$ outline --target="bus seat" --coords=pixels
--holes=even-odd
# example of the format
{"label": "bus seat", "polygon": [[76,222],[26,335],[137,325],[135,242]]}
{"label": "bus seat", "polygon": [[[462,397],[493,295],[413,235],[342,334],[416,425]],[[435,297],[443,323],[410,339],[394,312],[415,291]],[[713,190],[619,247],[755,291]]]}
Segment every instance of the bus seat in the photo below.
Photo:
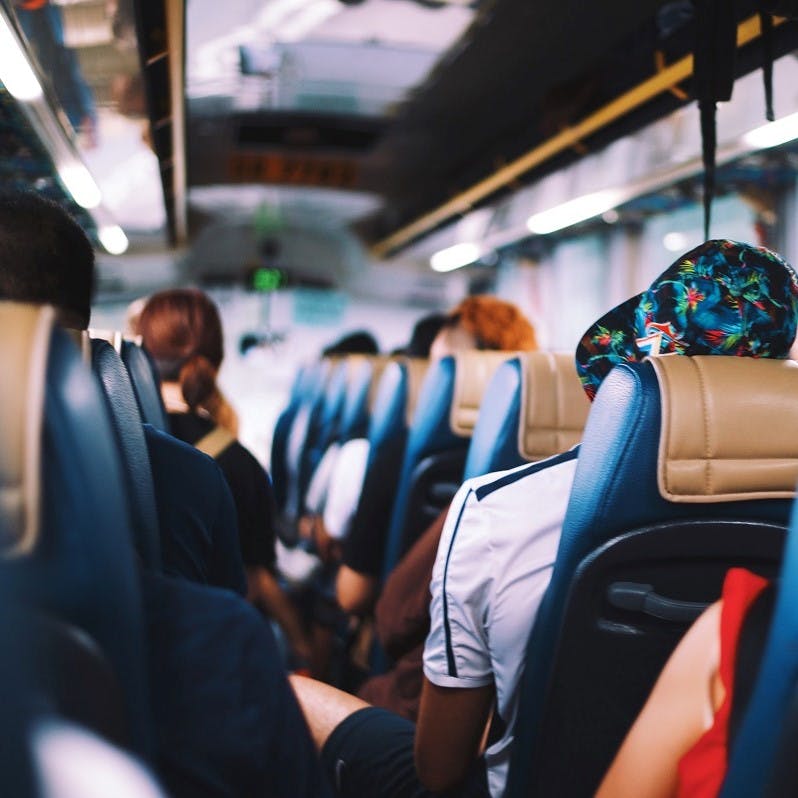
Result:
{"label": "bus seat", "polygon": [[145,567],[158,570],[161,562],[160,536],[155,491],[145,435],[130,377],[114,347],[105,340],[92,339],[92,368],[100,381],[120,451],[131,502],[131,511],[136,539],[136,547]]}
{"label": "bus seat", "polygon": [[464,473],[464,480],[546,458],[567,450],[579,442],[590,406],[574,370],[572,354],[540,352],[527,352],[501,364],[486,388],[469,448]]}
{"label": "bus seat", "polygon": [[140,412],[143,421],[164,432],[169,432],[169,427],[166,411],[162,399],[158,380],[150,358],[141,346],[132,341],[123,339],[121,343],[120,355],[129,375]]}
{"label": "bus seat", "polygon": [[779,580],[771,625],[750,699],[729,754],[727,774],[720,794],[722,798],[747,798],[795,795],[798,790],[798,765],[795,754],[798,743],[798,614],[795,609],[798,601],[798,505],[794,505],[792,519]]}
{"label": "bus seat", "polygon": [[487,385],[500,364],[512,357],[514,353],[472,350],[445,357],[433,364],[426,375],[418,397],[416,410],[410,430],[399,476],[385,551],[383,575],[387,575],[410,546],[442,510],[451,498],[450,485],[461,482],[471,435],[477,420],[480,404]]}
{"label": "bus seat", "polygon": [[0,358],[5,366],[0,386],[0,471],[3,487],[0,509],[3,557],[0,561],[0,581],[14,585],[16,599],[23,605],[76,627],[90,636],[107,656],[121,687],[132,748],[146,757],[151,749],[151,731],[144,656],[144,630],[128,503],[119,456],[108,415],[98,387],[66,333],[54,327],[52,309],[0,301]]}
{"label": "bus seat", "polygon": [[362,540],[366,537],[377,536],[382,540],[386,539],[407,440],[409,425],[408,419],[414,412],[421,386],[429,366],[427,359],[403,358],[387,363],[379,380],[369,421],[368,434],[369,447],[366,470],[360,496],[348,536],[354,541]]}
{"label": "bus seat", "polygon": [[338,433],[338,439],[341,445],[352,439],[365,438],[368,432],[370,414],[375,402],[379,380],[388,362],[388,358],[380,356],[353,356],[349,365],[347,386]]}
{"label": "bus seat", "polygon": [[592,795],[675,644],[704,606],[719,597],[723,578],[729,566],[746,566],[769,577],[777,569],[798,471],[798,403],[798,364],[791,361],[729,357],[659,357],[640,364],[617,366],[603,383],[589,414],[551,582],[530,635],[507,796],[549,795],[560,790],[575,795]]}
{"label": "bus seat", "polygon": [[275,504],[278,514],[282,514],[285,508],[287,495],[288,465],[286,461],[288,441],[294,419],[301,404],[313,380],[314,366],[299,366],[291,387],[288,404],[283,409],[278,417],[273,431],[270,455],[269,469],[273,484]]}

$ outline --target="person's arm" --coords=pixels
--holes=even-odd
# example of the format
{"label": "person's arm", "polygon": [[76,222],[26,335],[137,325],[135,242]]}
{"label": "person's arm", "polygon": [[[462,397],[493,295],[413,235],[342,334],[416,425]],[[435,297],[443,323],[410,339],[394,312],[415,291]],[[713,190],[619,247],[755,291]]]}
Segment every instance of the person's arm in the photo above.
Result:
{"label": "person's arm", "polygon": [[339,605],[346,613],[358,615],[367,613],[371,608],[377,592],[378,581],[375,577],[358,572],[346,565],[342,564],[338,572],[336,580],[336,594]]}
{"label": "person's arm", "polygon": [[433,791],[443,791],[454,787],[462,781],[474,760],[482,753],[495,693],[493,684],[474,688],[454,688],[437,686],[424,678],[415,741],[415,760],[417,773],[424,786]]}
{"label": "person's arm", "polygon": [[267,569],[260,567],[247,567],[248,598],[252,603],[262,608],[269,616],[273,618],[285,633],[292,650],[297,657],[305,661],[309,661],[311,657],[311,647],[302,625],[298,612],[288,597],[283,591],[275,578]]}
{"label": "person's arm", "polygon": [[723,701],[725,692],[718,674],[719,661],[721,602],[710,606],[692,626],[668,660],[647,701],[627,735],[597,793],[597,798],[669,798],[677,793],[679,761],[712,723],[713,716]]}
{"label": "person's arm", "polygon": [[489,521],[481,510],[473,492],[467,482],[454,498],[442,532],[431,579],[430,628],[424,651],[424,678],[415,743],[415,760],[419,778],[430,790],[445,790],[455,787],[466,775],[481,751],[495,693],[488,629],[484,620],[490,616],[491,592],[493,577]]}
{"label": "person's arm", "polygon": [[376,631],[383,648],[393,659],[398,659],[422,643],[429,629],[430,585],[439,542],[448,511],[448,506],[427,529],[400,561],[385,582],[375,609]]}

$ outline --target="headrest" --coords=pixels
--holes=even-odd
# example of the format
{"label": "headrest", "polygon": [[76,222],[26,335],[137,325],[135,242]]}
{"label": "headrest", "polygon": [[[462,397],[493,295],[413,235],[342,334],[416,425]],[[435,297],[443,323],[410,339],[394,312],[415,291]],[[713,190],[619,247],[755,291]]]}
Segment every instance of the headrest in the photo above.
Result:
{"label": "headrest", "polygon": [[371,373],[367,403],[368,412],[371,413],[375,404],[378,391],[378,387],[380,379],[385,368],[391,360],[388,356],[370,356],[369,361],[371,368]]}
{"label": "headrest", "polygon": [[576,372],[572,353],[528,352],[520,354],[523,374],[522,383],[521,416],[519,425],[518,446],[520,454],[526,459],[532,461],[540,460],[568,450],[580,442],[591,404],[585,394]]}
{"label": "headrest", "polygon": [[470,438],[477,420],[479,409],[486,386],[501,363],[517,355],[515,352],[504,352],[469,350],[455,354],[455,382],[450,414],[450,426],[453,434]]}
{"label": "headrest", "polygon": [[121,355],[122,343],[125,337],[121,331],[108,329],[91,328],[88,330],[89,338],[97,340],[103,340],[109,343],[117,353]]}
{"label": "headrest", "polygon": [[659,491],[663,498],[673,502],[702,503],[794,497],[798,471],[798,362],[783,360],[704,356],[686,357],[675,356],[650,358],[660,386],[662,415],[657,473]]}
{"label": "headrest", "polygon": [[416,406],[423,382],[430,365],[429,359],[415,358],[405,358],[404,363],[406,368],[407,380],[407,395],[405,407],[405,414],[407,427],[412,426],[412,421],[414,417]]}
{"label": "headrest", "polygon": [[0,301],[0,327],[4,332],[0,339],[0,361],[3,365],[4,376],[0,383],[0,508],[3,518],[2,529],[4,534],[0,544],[4,555],[17,555],[29,552],[38,540],[40,524],[41,454],[45,390],[49,349],[55,314],[52,308]]}

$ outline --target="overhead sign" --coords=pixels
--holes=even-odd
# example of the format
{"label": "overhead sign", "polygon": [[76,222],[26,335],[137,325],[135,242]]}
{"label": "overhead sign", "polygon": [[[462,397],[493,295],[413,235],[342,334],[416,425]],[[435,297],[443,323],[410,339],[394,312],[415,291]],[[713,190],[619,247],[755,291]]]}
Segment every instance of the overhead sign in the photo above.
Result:
{"label": "overhead sign", "polygon": [[338,188],[353,188],[357,180],[357,165],[353,160],[287,156],[275,154],[253,153],[236,153],[230,158],[228,172],[230,181],[236,183],[264,183],[284,185],[296,185]]}

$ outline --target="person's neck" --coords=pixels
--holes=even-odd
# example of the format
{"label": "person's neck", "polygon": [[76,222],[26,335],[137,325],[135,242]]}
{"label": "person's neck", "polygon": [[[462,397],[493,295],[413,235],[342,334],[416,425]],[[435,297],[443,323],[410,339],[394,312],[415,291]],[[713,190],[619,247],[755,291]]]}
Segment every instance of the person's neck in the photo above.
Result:
{"label": "person's neck", "polygon": [[163,381],[161,387],[161,391],[165,407],[168,413],[189,413],[190,409],[183,396],[181,387],[178,382],[170,381]]}

